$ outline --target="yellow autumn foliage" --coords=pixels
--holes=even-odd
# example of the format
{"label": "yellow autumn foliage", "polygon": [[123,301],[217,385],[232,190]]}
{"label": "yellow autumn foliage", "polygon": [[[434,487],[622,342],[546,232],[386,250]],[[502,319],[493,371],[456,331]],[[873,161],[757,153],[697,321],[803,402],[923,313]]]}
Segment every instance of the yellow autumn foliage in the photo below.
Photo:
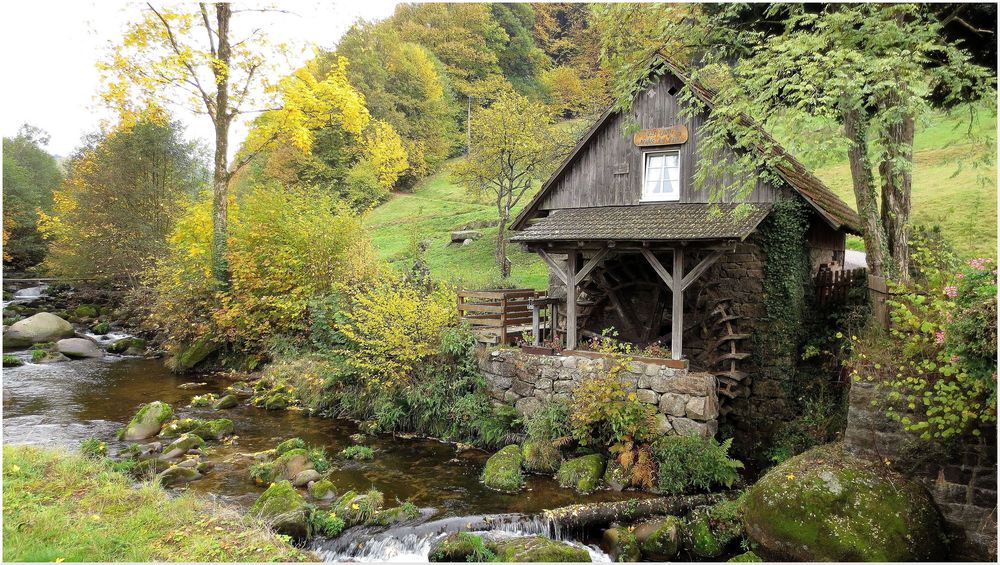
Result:
{"label": "yellow autumn foliage", "polygon": [[398,279],[384,278],[350,292],[350,305],[340,316],[338,330],[347,342],[343,352],[348,361],[369,388],[387,388],[407,384],[413,376],[414,368],[440,350],[441,337],[444,329],[458,323],[453,290],[444,286],[429,289]]}

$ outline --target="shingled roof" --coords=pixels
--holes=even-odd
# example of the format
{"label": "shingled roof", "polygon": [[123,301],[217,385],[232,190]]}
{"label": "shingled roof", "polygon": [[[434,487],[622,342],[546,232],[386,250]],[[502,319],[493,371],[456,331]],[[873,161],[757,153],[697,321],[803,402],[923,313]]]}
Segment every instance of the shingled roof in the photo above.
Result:
{"label": "shingled roof", "polygon": [[[844,229],[850,233],[861,234],[861,220],[859,215],[801,163],[790,154],[757,123],[748,117],[744,117],[747,127],[759,128],[771,144],[771,162],[776,173],[794,190],[800,195],[835,229]],[[612,106],[597,121],[573,149],[561,165],[514,221],[511,226],[513,230],[525,230],[527,221],[537,210],[538,206],[555,182],[576,158],[592,136],[616,113]],[[690,80],[684,68],[670,59],[660,55],[659,62],[666,66],[677,78],[690,86],[697,97],[711,110],[714,104],[714,91],[696,82]],[[634,211],[649,205],[624,207]]]}
{"label": "shingled roof", "polygon": [[549,216],[534,221],[527,228],[511,237],[511,241],[524,243],[585,240],[590,241],[660,241],[744,239],[755,230],[771,210],[771,206],[766,204],[718,204],[669,202],[652,204],[563,209],[553,211]]}

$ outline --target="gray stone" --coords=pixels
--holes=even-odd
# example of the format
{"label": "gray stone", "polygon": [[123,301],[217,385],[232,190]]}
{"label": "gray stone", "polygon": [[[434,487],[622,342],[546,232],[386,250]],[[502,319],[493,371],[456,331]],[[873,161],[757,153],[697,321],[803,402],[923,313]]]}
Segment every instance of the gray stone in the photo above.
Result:
{"label": "gray stone", "polygon": [[676,376],[666,380],[665,390],[662,392],[669,392],[700,396],[705,396],[708,392],[707,379],[703,376],[687,375],[689,376]]}
{"label": "gray stone", "polygon": [[572,381],[557,381],[553,383],[553,390],[556,394],[565,393],[569,393],[576,388],[577,384]]}
{"label": "gray stone", "polygon": [[671,385],[670,383],[673,379],[660,376],[650,378],[649,388],[659,393],[667,392],[671,390]]}
{"label": "gray stone", "polygon": [[95,358],[99,358],[103,357],[104,353],[93,341],[83,338],[69,338],[60,340],[56,344],[56,350],[66,356],[72,359]]}
{"label": "gray stone", "polygon": [[655,428],[656,433],[663,435],[669,434],[674,430],[668,419],[664,414],[656,414],[654,417],[656,423]]}
{"label": "gray stone", "polygon": [[531,384],[521,380],[515,380],[511,388],[512,391],[520,396],[528,396],[532,394],[534,388]]}
{"label": "gray stone", "polygon": [[319,480],[323,477],[319,472],[314,469],[306,469],[296,474],[292,481],[293,486],[300,487],[308,485],[310,482]]}
{"label": "gray stone", "polygon": [[459,243],[468,244],[465,242],[471,243],[472,241],[481,237],[481,232],[474,230],[463,230],[461,231],[455,231],[451,232],[451,239],[452,243]]}
{"label": "gray stone", "polygon": [[637,398],[640,402],[654,405],[658,403],[659,399],[659,395],[651,390],[643,389],[637,389],[636,394]]}
{"label": "gray stone", "polygon": [[519,400],[515,403],[515,407],[519,412],[525,416],[530,416],[542,408],[542,403],[539,399],[532,397],[527,397]]}
{"label": "gray stone", "polygon": [[707,419],[706,412],[707,412],[706,407],[707,401],[705,397],[692,397],[686,404],[686,414],[688,418],[705,421]]}
{"label": "gray stone", "polygon": [[178,437],[174,442],[163,448],[163,452],[160,456],[161,459],[171,459],[182,456],[192,450],[204,445],[204,440],[197,435],[185,433]]}
{"label": "gray stone", "polygon": [[174,465],[160,473],[157,477],[161,485],[165,487],[190,482],[202,478],[202,476],[196,469]]}
{"label": "gray stone", "polygon": [[540,378],[535,384],[536,390],[549,391],[553,390],[553,380],[546,378]]}
{"label": "gray stone", "polygon": [[159,433],[162,426],[173,414],[172,408],[167,404],[160,401],[155,401],[142,406],[121,434],[120,439],[127,440],[137,440],[149,438]]}
{"label": "gray stone", "polygon": [[578,357],[568,356],[562,362],[562,366],[566,368],[572,369],[576,369],[578,362]]}
{"label": "gray stone", "polygon": [[674,430],[680,435],[703,437],[712,437],[715,433],[716,426],[712,426],[717,422],[702,423],[686,418],[671,418],[670,422]]}
{"label": "gray stone", "polygon": [[673,393],[665,393],[660,397],[659,406],[661,412],[673,416],[684,416],[686,412],[686,407],[687,397]]}
{"label": "gray stone", "polygon": [[16,347],[30,345],[34,343],[39,343],[55,341],[62,338],[71,337],[76,334],[71,324],[65,320],[53,314],[46,312],[41,312],[12,324],[3,335],[3,344],[7,347]]}
{"label": "gray stone", "polygon": [[645,369],[645,375],[650,377],[658,375],[660,371],[660,366],[650,363],[651,364],[646,364]]}

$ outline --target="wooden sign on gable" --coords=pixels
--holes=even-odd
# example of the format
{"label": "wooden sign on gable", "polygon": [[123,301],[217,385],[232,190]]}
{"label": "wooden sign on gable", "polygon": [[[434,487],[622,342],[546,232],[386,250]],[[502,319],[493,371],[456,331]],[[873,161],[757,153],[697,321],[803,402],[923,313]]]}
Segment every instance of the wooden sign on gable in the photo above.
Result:
{"label": "wooden sign on gable", "polygon": [[669,127],[648,129],[641,130],[634,135],[633,140],[634,144],[639,147],[643,147],[667,145],[677,145],[685,143],[688,139],[688,131],[685,125],[678,125]]}

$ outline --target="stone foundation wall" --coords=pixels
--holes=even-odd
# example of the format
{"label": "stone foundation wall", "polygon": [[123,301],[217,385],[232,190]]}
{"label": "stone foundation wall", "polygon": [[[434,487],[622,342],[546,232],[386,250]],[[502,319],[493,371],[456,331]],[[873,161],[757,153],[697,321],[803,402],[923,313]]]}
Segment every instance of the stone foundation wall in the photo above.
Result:
{"label": "stone foundation wall", "polygon": [[[501,349],[497,350],[480,350],[479,364],[494,398],[514,405],[522,414],[530,415],[540,408],[544,402],[553,399],[569,400],[574,389],[587,378],[607,372],[609,360],[585,355],[564,354],[553,356],[530,354],[520,350]],[[714,377],[706,373],[692,373],[686,369],[636,361],[621,375],[629,392],[634,392],[639,400],[657,408],[660,432],[690,435],[714,436],[717,430],[718,404]]]}
{"label": "stone foundation wall", "polygon": [[875,383],[864,381],[853,383],[850,391],[848,421],[845,437],[846,448],[855,455],[881,461],[887,461],[897,470],[918,480],[926,486],[941,510],[953,538],[954,557],[959,560],[983,560],[995,558],[997,538],[997,462],[996,428],[985,430],[980,441],[962,446],[953,453],[947,454],[931,451],[912,434],[905,432],[900,425],[885,414],[884,402],[872,407],[872,401],[881,399],[881,393]]}

